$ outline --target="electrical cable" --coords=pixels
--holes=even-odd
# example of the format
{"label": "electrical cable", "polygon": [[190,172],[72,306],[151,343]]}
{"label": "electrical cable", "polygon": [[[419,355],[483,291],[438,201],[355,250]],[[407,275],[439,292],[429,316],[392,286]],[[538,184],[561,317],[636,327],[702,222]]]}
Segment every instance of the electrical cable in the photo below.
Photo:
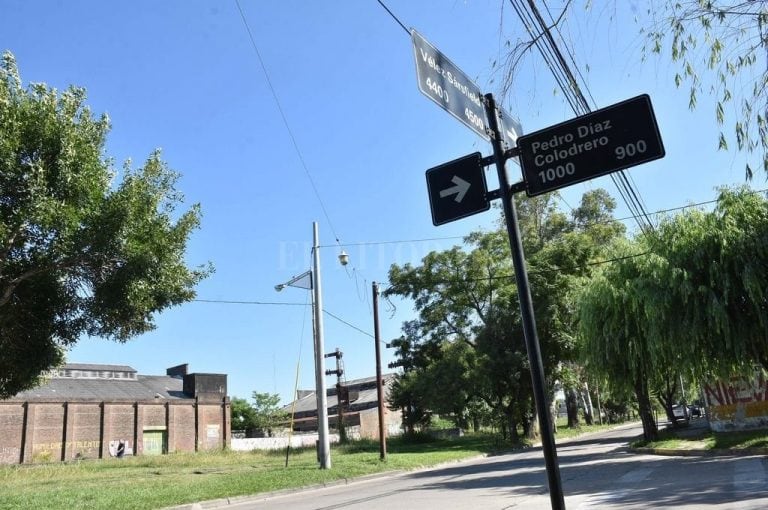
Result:
{"label": "electrical cable", "polygon": [[[272,82],[268,71],[259,50],[239,0],[234,0],[247,33],[252,47],[256,55],[269,88],[282,120],[293,146],[295,152],[316,197],[336,243],[337,247],[342,247],[340,238],[327,210],[325,203],[322,198],[316,183],[310,172],[291,127],[285,114],[275,88]],[[382,3],[382,6],[399,22],[396,16]]]}
{"label": "electrical cable", "polygon": [[406,33],[410,36],[411,32],[389,8],[384,4],[382,0],[377,0],[378,2],[395,21],[403,28]]}
{"label": "electrical cable", "polygon": [[372,338],[375,338],[373,334],[369,333],[339,317],[336,315],[325,309],[322,311],[327,315],[331,317],[353,329]]}
{"label": "electrical cable", "polygon": [[[579,86],[578,82],[553,37],[550,28],[541,15],[533,0],[527,0],[528,10],[521,0],[509,0],[545,61],[572,109],[578,115],[588,113],[592,110],[581,89],[586,90],[593,102],[594,100],[582,75],[576,66],[583,83],[583,87]],[[649,217],[640,194],[626,176],[623,170],[610,176],[619,193],[642,231],[647,234],[655,228]],[[553,24],[557,30],[571,60],[575,63],[575,58],[559,30],[558,23],[553,20]],[[533,29],[533,25],[538,25],[538,36]],[[565,6],[564,11],[570,4],[570,0]],[[564,87],[564,82],[569,83],[568,87]],[[539,43],[543,38],[546,44]]]}
{"label": "electrical cable", "polygon": [[210,303],[227,304],[257,305],[291,306],[306,306],[306,303],[290,302],[277,302],[255,301],[247,301],[225,300],[199,299],[193,299],[192,302]]}
{"label": "electrical cable", "polygon": [[[368,246],[375,245],[396,244],[404,242],[423,242],[447,240],[463,239],[467,236],[448,236],[446,237],[422,238],[418,239],[406,240],[380,241],[349,243],[342,243],[340,247],[345,247]],[[333,247],[333,245],[322,245],[317,248],[322,248]]]}
{"label": "electrical cable", "polygon": [[256,42],[241,6],[239,0],[235,0],[235,2],[255,53],[259,62],[272,96],[274,100],[286,130],[288,134],[301,165],[310,183],[315,195],[319,202],[325,218],[337,242],[340,241],[329,215],[324,202],[321,197],[318,189],[305,161],[302,153],[282,107],[275,89],[269,76],[267,69],[259,51]]}
{"label": "electrical cable", "polygon": [[[586,79],[582,73],[580,68],[576,62],[574,54],[565,40],[565,38],[560,30],[559,23],[555,19],[548,5],[546,0],[542,1],[549,15],[551,22],[550,26],[553,26],[557,32],[559,37],[564,43],[565,49],[582,83],[586,83]],[[597,104],[590,91],[587,89],[586,91],[593,105]],[[563,7],[563,11],[567,10],[573,0],[568,0]],[[562,19],[562,13],[561,15],[558,19]]]}

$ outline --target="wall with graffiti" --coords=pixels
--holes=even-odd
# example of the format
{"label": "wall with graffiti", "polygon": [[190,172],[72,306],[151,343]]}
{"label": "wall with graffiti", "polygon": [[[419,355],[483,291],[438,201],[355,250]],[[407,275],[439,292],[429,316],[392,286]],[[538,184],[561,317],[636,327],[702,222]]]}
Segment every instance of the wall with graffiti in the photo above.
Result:
{"label": "wall with graffiti", "polygon": [[768,428],[768,378],[766,372],[762,370],[757,370],[754,377],[733,377],[729,379],[710,382],[703,385],[703,392],[705,397],[711,429],[719,432],[726,431]]}

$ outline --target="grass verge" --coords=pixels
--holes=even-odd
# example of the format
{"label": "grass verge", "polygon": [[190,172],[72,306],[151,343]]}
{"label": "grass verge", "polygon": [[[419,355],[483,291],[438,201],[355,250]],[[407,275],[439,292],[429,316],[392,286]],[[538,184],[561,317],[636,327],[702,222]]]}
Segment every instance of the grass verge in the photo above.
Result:
{"label": "grass verge", "polygon": [[[51,510],[80,508],[107,509],[153,509],[193,502],[309,486],[389,471],[416,469],[515,448],[492,434],[472,434],[459,438],[437,440],[421,436],[412,441],[394,437],[388,441],[388,456],[385,462],[379,461],[379,446],[377,441],[358,441],[332,448],[332,470],[318,470],[315,449],[293,450],[285,468],[285,451],[178,453],[155,457],[147,456],[115,459],[0,467],[0,509],[22,509]],[[558,428],[558,439],[596,430],[586,426],[579,429]]]}
{"label": "grass verge", "polygon": [[[155,457],[146,456],[115,459],[0,467],[0,509],[29,509],[45,510],[99,508],[141,509],[158,508],[214,499],[304,487],[390,471],[418,469],[525,446],[506,443],[493,434],[471,434],[460,438],[432,439],[423,436],[407,441],[402,438],[391,438],[387,443],[388,456],[385,462],[379,461],[379,441],[357,441],[332,448],[332,470],[319,470],[314,449],[293,450],[285,467],[285,451],[177,453]],[[593,431],[595,427],[583,427],[574,431],[559,428],[557,438]]]}
{"label": "grass verge", "polygon": [[291,452],[288,468],[285,468],[285,452],[235,452],[229,451],[191,454],[179,453],[155,457],[141,457],[104,460],[0,467],[0,509],[65,509],[80,508],[149,509],[219,498],[266,492],[332,482],[336,480],[395,470],[410,470],[491,452],[503,446],[493,435],[473,435],[456,439],[414,443],[396,439],[389,441],[389,454],[386,463],[379,460],[378,442],[363,441],[332,448],[333,470],[318,470],[314,448]]}
{"label": "grass verge", "polygon": [[731,432],[711,432],[707,428],[692,434],[684,428],[677,429],[673,428],[668,428],[660,431],[657,441],[646,441],[641,439],[631,443],[631,447],[642,448],[669,449],[698,449],[707,451],[725,450],[723,449],[738,450],[750,448],[768,448],[768,430],[737,431]]}

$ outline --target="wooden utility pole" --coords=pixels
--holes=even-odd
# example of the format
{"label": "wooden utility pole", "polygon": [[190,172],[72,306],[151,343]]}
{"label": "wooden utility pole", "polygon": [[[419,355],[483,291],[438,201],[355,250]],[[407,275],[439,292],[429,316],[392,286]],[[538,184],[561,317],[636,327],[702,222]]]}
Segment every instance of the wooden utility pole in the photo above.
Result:
{"label": "wooden utility pole", "polygon": [[386,432],[384,418],[384,395],[381,368],[380,328],[379,325],[378,302],[379,289],[377,282],[372,282],[373,302],[374,328],[374,335],[376,359],[376,377],[377,385],[378,407],[379,436],[380,448],[380,460],[386,460],[387,451],[386,450]]}

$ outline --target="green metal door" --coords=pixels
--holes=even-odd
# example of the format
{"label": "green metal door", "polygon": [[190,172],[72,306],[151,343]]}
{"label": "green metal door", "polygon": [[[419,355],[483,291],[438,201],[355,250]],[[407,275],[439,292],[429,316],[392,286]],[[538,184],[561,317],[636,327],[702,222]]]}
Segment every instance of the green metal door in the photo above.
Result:
{"label": "green metal door", "polygon": [[144,431],[143,436],[143,454],[148,455],[162,455],[165,451],[165,431],[156,431]]}

